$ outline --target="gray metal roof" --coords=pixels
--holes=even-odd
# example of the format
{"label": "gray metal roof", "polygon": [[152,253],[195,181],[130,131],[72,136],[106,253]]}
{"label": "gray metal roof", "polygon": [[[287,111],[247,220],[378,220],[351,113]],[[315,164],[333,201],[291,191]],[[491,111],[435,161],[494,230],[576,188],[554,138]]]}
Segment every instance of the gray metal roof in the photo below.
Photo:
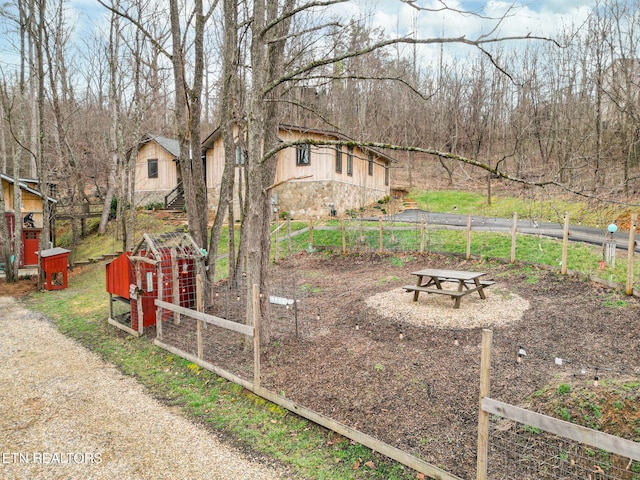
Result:
{"label": "gray metal roof", "polygon": [[177,158],[180,156],[180,146],[178,141],[176,140],[156,135],[148,134],[148,138],[156,142],[168,152],[172,155]]}
{"label": "gray metal roof", "polygon": [[[30,187],[23,182],[19,180],[18,184],[20,188],[42,198],[42,196],[40,192]],[[15,183],[13,178],[9,176],[4,174],[0,174],[0,178],[1,178],[12,184]],[[47,197],[48,202],[57,203],[58,201],[52,197]]]}

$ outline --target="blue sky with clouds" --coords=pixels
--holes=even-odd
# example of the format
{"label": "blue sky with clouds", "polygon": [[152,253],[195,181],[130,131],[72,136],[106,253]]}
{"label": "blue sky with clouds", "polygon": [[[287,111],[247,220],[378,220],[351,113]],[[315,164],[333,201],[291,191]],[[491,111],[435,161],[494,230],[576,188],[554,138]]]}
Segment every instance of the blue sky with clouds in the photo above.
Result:
{"label": "blue sky with clouds", "polygon": [[[463,15],[448,11],[437,12],[418,10],[412,7],[410,3],[424,8],[439,9],[444,5],[440,0],[416,0],[412,2],[400,0],[351,0],[347,2],[338,4],[330,10],[346,19],[362,16],[371,27],[383,28],[388,36],[407,35],[416,30],[418,38],[451,37],[465,36],[472,39],[495,28],[496,22],[472,15]],[[444,0],[447,6],[460,10],[476,12],[484,16],[499,18],[511,7],[511,16],[501,23],[498,32],[499,36],[518,36],[527,35],[554,36],[564,28],[583,24],[597,0],[518,0],[514,1],[496,0]],[[107,33],[110,13],[95,0],[70,0],[67,4],[67,13],[71,24],[76,26],[76,35],[84,36],[95,27]],[[16,62],[15,51],[8,38],[0,38],[0,66]],[[449,53],[455,56],[458,48],[452,47]]]}
{"label": "blue sky with clouds", "polygon": [[[554,35],[564,26],[583,23],[596,3],[596,0],[545,0],[511,1],[491,0],[487,1],[471,0],[446,0],[446,5],[454,9],[475,12],[483,16],[499,18],[511,8],[511,16],[503,22],[500,29],[501,35]],[[465,35],[470,38],[494,27],[494,22],[472,15],[463,15],[452,12],[440,12],[417,10],[408,3],[400,0],[353,0],[347,5],[341,4],[338,8],[347,15],[354,17],[360,14],[369,14],[372,26],[385,28],[391,35],[395,33],[404,34],[413,30],[413,24],[417,25],[418,35],[423,38],[441,36],[451,37]],[[413,4],[424,8],[439,9],[444,4],[437,0],[414,0]]]}

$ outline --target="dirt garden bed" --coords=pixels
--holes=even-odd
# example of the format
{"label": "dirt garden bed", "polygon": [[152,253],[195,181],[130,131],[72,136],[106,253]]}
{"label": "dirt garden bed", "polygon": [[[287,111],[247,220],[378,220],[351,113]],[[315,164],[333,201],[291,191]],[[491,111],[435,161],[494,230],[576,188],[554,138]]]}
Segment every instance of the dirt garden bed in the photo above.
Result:
{"label": "dirt garden bed", "polygon": [[[600,380],[640,371],[639,299],[570,276],[531,267],[469,262],[459,258],[438,256],[406,257],[300,255],[274,269],[273,285],[295,277],[297,284],[312,292],[303,299],[307,320],[298,325],[298,335],[289,327],[280,325],[263,356],[263,385],[306,406],[417,455],[459,476],[471,478],[475,471],[481,328],[492,327],[494,334],[491,389],[493,398],[520,405],[550,382],[560,379],[579,384],[592,383],[593,367],[600,367]],[[454,310],[448,296],[421,295],[417,304],[400,287],[415,281],[410,272],[426,267],[488,272],[486,278],[495,280],[484,303],[475,294],[464,296],[460,310]],[[519,347],[528,351],[523,363],[516,362]],[[555,356],[570,361],[562,366],[555,365]],[[579,373],[582,365],[587,367],[586,375]]]}

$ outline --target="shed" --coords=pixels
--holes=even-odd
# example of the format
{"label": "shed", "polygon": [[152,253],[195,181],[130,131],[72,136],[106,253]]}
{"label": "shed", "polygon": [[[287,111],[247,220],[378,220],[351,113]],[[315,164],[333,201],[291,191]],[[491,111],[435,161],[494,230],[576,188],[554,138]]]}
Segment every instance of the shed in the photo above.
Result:
{"label": "shed", "polygon": [[40,251],[39,255],[41,259],[41,268],[44,275],[43,287],[47,290],[58,290],[67,288],[68,284],[68,258],[71,251],[58,247]]}
{"label": "shed", "polygon": [[[110,295],[110,314],[109,323],[137,336],[144,334],[144,328],[156,325],[158,320],[165,321],[172,318],[178,324],[180,320],[179,315],[165,310],[157,309],[154,302],[158,299],[187,308],[196,308],[196,276],[200,266],[204,271],[204,255],[189,235],[182,232],[176,232],[158,235],[144,234],[140,241],[132,251],[121,255],[107,266],[106,288]],[[116,314],[116,304],[128,306],[123,313]]]}

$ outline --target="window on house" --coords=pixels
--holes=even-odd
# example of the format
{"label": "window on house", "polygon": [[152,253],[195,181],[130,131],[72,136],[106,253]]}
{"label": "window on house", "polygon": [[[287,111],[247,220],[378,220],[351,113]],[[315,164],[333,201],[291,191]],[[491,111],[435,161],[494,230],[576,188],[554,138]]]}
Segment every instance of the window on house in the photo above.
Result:
{"label": "window on house", "polygon": [[340,145],[336,146],[335,169],[336,173],[342,173],[342,147],[343,146]]}
{"label": "window on house", "polygon": [[374,167],[374,161],[373,156],[370,152],[368,155],[368,175],[371,176],[373,175]]}
{"label": "window on house", "polygon": [[156,159],[148,159],[147,164],[148,162],[148,178],[158,178],[158,160]]}
{"label": "window on house", "polygon": [[246,156],[239,145],[236,145],[235,150],[235,164],[236,166],[243,165],[246,163]]}
{"label": "window on house", "polygon": [[353,148],[352,146],[348,146],[347,151],[347,174],[349,175],[353,175]]}
{"label": "window on house", "polygon": [[310,165],[310,144],[304,145],[296,145],[296,164],[300,166],[303,165]]}

